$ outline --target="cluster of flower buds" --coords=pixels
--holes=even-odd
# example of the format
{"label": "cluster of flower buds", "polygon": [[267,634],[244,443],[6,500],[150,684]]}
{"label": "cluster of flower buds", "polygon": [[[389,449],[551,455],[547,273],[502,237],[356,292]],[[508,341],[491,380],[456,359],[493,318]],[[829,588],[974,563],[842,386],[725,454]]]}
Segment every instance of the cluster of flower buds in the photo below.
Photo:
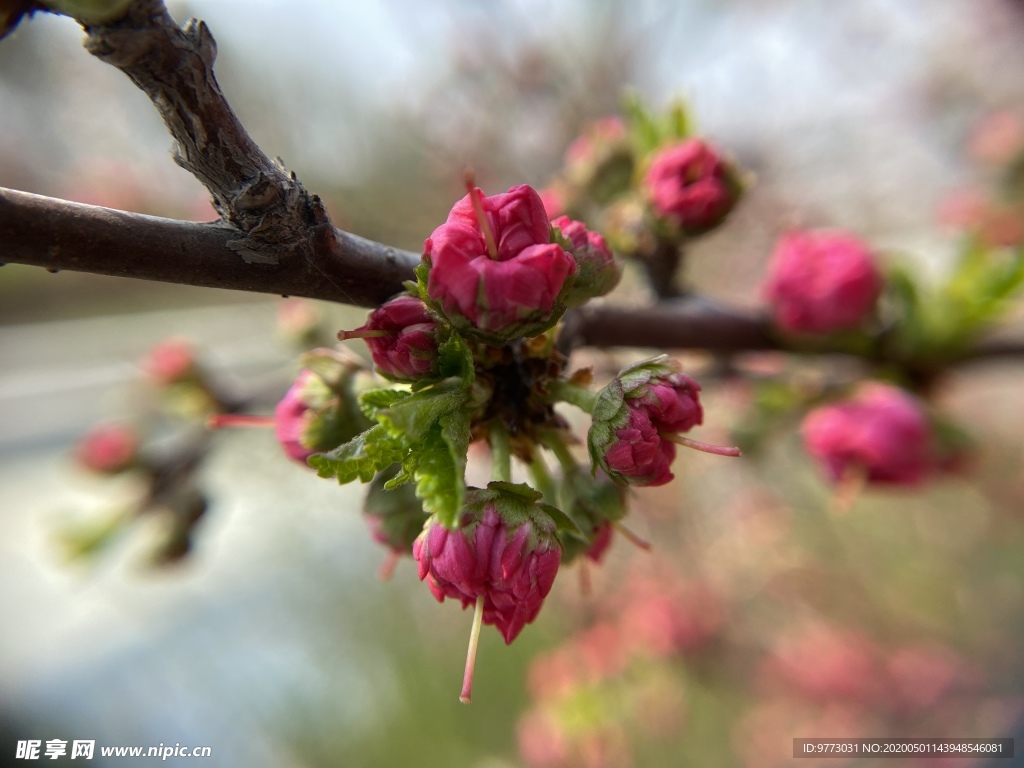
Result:
{"label": "cluster of flower buds", "polygon": [[664,485],[673,479],[671,464],[674,459],[677,444],[721,455],[739,456],[737,449],[709,445],[687,438],[682,435],[703,422],[703,411],[699,399],[700,386],[692,379],[678,371],[678,366],[661,356],[629,367],[598,394],[593,407],[593,422],[587,438],[592,461],[619,484],[650,486]]}
{"label": "cluster of flower buds", "polygon": [[[439,601],[449,598],[476,608],[462,698],[469,701],[480,625],[494,625],[508,644],[538,615],[561,564],[578,557],[595,564],[603,558],[617,529],[626,511],[624,486],[666,484],[677,443],[727,455],[739,452],[696,442],[682,435],[702,422],[698,384],[661,358],[628,368],[599,394],[589,390],[587,372],[566,376],[566,360],[558,351],[551,331],[564,311],[611,291],[622,271],[605,239],[581,222],[562,215],[551,221],[537,192],[525,185],[488,197],[467,178],[467,192],[426,241],[415,287],[373,311],[364,326],[337,334],[340,340],[364,339],[378,373],[394,384],[363,391],[357,399],[369,422],[363,432],[335,445],[316,444],[308,438],[309,380],[301,377],[279,407],[278,426],[287,425],[289,454],[339,482],[372,481],[367,511],[372,534],[395,555],[412,552],[422,578]],[[564,400],[593,413],[590,472],[580,466],[570,447],[577,442],[553,406]],[[466,487],[465,468],[470,442],[487,441],[493,460],[493,481],[485,489]],[[513,456],[528,466],[534,485],[511,483]],[[551,475],[542,454],[552,452],[562,472]]]}

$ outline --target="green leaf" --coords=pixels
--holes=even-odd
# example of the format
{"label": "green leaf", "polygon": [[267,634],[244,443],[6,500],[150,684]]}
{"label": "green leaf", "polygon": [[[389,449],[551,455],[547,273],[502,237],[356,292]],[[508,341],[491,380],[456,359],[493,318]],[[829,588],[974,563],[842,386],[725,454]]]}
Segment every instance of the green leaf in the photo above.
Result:
{"label": "green leaf", "polygon": [[308,459],[308,464],[316,470],[319,476],[325,478],[336,477],[341,485],[358,479],[362,482],[371,482],[375,473],[388,467],[402,460],[406,453],[403,442],[389,434],[383,426],[378,424],[355,437],[347,443],[327,453],[315,454]]}
{"label": "green leaf", "polygon": [[475,379],[475,370],[472,352],[468,344],[462,336],[455,331],[451,329],[449,337],[438,346],[438,368],[439,376],[443,378],[457,378],[461,380],[464,388],[468,388]]}
{"label": "green leaf", "polygon": [[410,392],[406,390],[379,388],[361,393],[359,397],[359,407],[369,419],[376,419],[377,413],[381,410],[386,409],[411,396]]}
{"label": "green leaf", "polygon": [[685,138],[691,134],[693,130],[692,122],[685,104],[681,101],[675,101],[669,109],[665,117],[665,123],[664,138],[676,140]]}
{"label": "green leaf", "polygon": [[414,465],[411,469],[416,481],[416,494],[423,502],[424,509],[429,513],[435,515],[444,527],[455,528],[466,496],[465,471],[470,433],[470,419],[466,410],[456,410],[442,416],[410,453],[404,468],[405,473],[410,471],[410,464]]}
{"label": "green leaf", "polygon": [[623,111],[629,122],[634,143],[639,155],[643,156],[657,148],[660,142],[660,132],[656,120],[643,104],[638,94],[630,91],[623,100]]}
{"label": "green leaf", "polygon": [[430,388],[412,394],[377,412],[376,418],[394,437],[403,437],[410,444],[420,441],[441,417],[465,405],[468,395],[461,381],[448,379]]}

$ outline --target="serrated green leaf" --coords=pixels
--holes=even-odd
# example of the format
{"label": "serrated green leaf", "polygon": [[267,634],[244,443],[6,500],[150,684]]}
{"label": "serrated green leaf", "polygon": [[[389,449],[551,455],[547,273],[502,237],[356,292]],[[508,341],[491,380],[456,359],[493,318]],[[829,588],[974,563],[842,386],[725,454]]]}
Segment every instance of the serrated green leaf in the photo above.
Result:
{"label": "serrated green leaf", "polygon": [[375,417],[394,437],[402,437],[411,445],[421,440],[441,417],[465,405],[468,395],[460,380],[446,380],[434,387],[416,392],[386,408],[380,409]]}
{"label": "serrated green leaf", "polygon": [[376,473],[402,460],[406,453],[403,442],[391,435],[379,424],[372,427],[336,449],[324,454],[315,454],[308,459],[308,465],[317,470],[319,476],[325,478],[336,477],[341,485],[357,479],[363,482],[370,482]]}
{"label": "serrated green leaf", "polygon": [[401,486],[405,485],[413,480],[413,476],[407,472],[403,466],[395,476],[386,481],[384,485],[384,489],[389,491],[397,489]]}
{"label": "serrated green leaf", "polygon": [[468,344],[462,336],[455,331],[451,329],[449,337],[438,346],[438,368],[439,376],[443,378],[451,377],[460,379],[464,388],[468,388],[475,379],[475,370],[472,352]]}
{"label": "serrated green leaf", "polygon": [[[455,528],[466,496],[465,471],[470,433],[470,421],[467,411],[457,410],[442,416],[410,454],[414,466],[413,473],[416,483],[416,492],[427,512],[436,516],[441,524],[448,528]],[[405,471],[410,470],[407,463]]]}
{"label": "serrated green leaf", "polygon": [[369,419],[376,419],[377,414],[380,410],[388,408],[411,396],[410,392],[406,390],[382,388],[362,392],[358,398],[360,408]]}

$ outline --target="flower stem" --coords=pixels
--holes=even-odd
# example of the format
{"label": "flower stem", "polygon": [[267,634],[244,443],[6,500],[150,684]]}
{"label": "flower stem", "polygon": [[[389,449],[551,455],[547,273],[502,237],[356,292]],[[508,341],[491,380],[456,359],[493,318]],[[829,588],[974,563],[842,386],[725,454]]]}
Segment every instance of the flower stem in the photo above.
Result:
{"label": "flower stem", "polygon": [[250,427],[265,428],[272,427],[276,424],[273,416],[261,416],[241,414],[213,414],[206,419],[206,427],[211,430],[229,427]]}
{"label": "flower stem", "polygon": [[586,388],[575,385],[563,380],[559,380],[550,384],[549,391],[553,399],[567,402],[592,415],[598,396],[597,394]]}
{"label": "flower stem", "polygon": [[350,331],[341,330],[337,334],[337,338],[342,341],[350,339],[354,339],[359,338],[361,339],[387,337],[397,335],[394,331],[381,329],[377,330],[363,330],[357,329]]}
{"label": "flower stem", "polygon": [[378,572],[378,576],[381,581],[385,582],[391,579],[400,559],[400,554],[395,551],[390,551],[381,565]]}
{"label": "flower stem", "polygon": [[612,524],[617,531],[623,535],[626,539],[639,548],[646,551],[650,551],[652,547],[650,543],[643,539],[620,523],[618,522],[613,522]]}
{"label": "flower stem", "polygon": [[553,452],[562,468],[564,476],[567,476],[577,471],[579,467],[574,456],[557,432],[549,432],[542,438],[544,446]]}
{"label": "flower stem", "polygon": [[508,432],[500,421],[495,420],[491,424],[488,438],[492,455],[492,474],[496,480],[504,482],[511,482],[511,455]]}
{"label": "flower stem", "polygon": [[486,242],[489,258],[493,260],[498,260],[498,251],[494,235],[492,231],[483,208],[480,191],[476,188],[474,175],[472,170],[467,170],[464,175],[464,181],[476,217]]}
{"label": "flower stem", "polygon": [[867,486],[868,472],[864,467],[851,464],[844,471],[836,484],[833,497],[829,506],[829,510],[833,515],[840,516],[848,514]]}
{"label": "flower stem", "polygon": [[484,598],[481,594],[476,601],[473,623],[471,631],[460,701],[466,704],[471,703],[472,693],[472,688],[479,637],[483,616]]}
{"label": "flower stem", "polygon": [[544,502],[558,507],[558,498],[557,489],[546,464],[539,451],[535,450],[531,458],[529,468],[534,487],[543,494],[543,498]]}
{"label": "flower stem", "polygon": [[677,444],[693,449],[707,453],[723,456],[732,457],[739,457],[742,455],[740,449],[736,447],[721,446],[694,440],[675,433],[665,432],[660,432],[661,437]]}

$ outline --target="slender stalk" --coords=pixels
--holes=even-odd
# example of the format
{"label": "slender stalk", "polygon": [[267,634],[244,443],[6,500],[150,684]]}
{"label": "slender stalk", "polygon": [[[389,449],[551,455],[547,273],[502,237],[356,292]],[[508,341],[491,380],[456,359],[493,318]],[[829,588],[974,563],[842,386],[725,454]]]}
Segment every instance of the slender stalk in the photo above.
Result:
{"label": "slender stalk", "polygon": [[719,446],[694,440],[675,433],[665,432],[660,432],[661,437],[665,439],[685,447],[716,455],[731,457],[739,457],[742,455],[740,449],[736,447]]}
{"label": "slender stalk", "polygon": [[488,439],[492,455],[492,472],[494,479],[504,482],[511,482],[511,455],[508,432],[499,421],[494,421],[491,425]]}
{"label": "slender stalk", "polygon": [[626,539],[639,548],[646,551],[650,551],[652,547],[650,543],[643,539],[619,522],[613,522],[612,524],[617,531],[623,535]]}
{"label": "slender stalk", "polygon": [[566,381],[560,380],[552,383],[549,387],[551,398],[556,401],[565,401],[590,414],[592,413],[598,397],[597,393],[586,388],[571,384]]}
{"label": "slender stalk", "polygon": [[377,330],[358,330],[347,331],[342,330],[337,333],[337,338],[342,341],[353,339],[357,339],[378,338],[397,335],[395,331],[381,329]]}
{"label": "slender stalk", "polygon": [[829,508],[830,513],[837,516],[842,516],[849,513],[862,494],[867,485],[868,475],[866,468],[856,465],[850,465],[843,473],[835,487]]}
{"label": "slender stalk", "polygon": [[578,463],[566,444],[561,438],[557,432],[549,432],[543,436],[542,441],[545,447],[552,451],[562,468],[563,474],[567,476],[572,473],[578,471],[579,467]]}
{"label": "slender stalk", "polygon": [[211,430],[231,427],[267,428],[275,425],[274,417],[270,416],[261,416],[241,414],[215,414],[207,418],[206,427]]}
{"label": "slender stalk", "polygon": [[543,498],[544,502],[558,507],[558,495],[557,488],[546,464],[539,451],[535,450],[529,464],[529,469],[534,487],[543,494]]}
{"label": "slender stalk", "polygon": [[477,597],[466,662],[462,690],[460,696],[460,702],[467,704],[471,703],[472,695],[472,688],[479,638],[483,616],[484,598],[482,595]]}

